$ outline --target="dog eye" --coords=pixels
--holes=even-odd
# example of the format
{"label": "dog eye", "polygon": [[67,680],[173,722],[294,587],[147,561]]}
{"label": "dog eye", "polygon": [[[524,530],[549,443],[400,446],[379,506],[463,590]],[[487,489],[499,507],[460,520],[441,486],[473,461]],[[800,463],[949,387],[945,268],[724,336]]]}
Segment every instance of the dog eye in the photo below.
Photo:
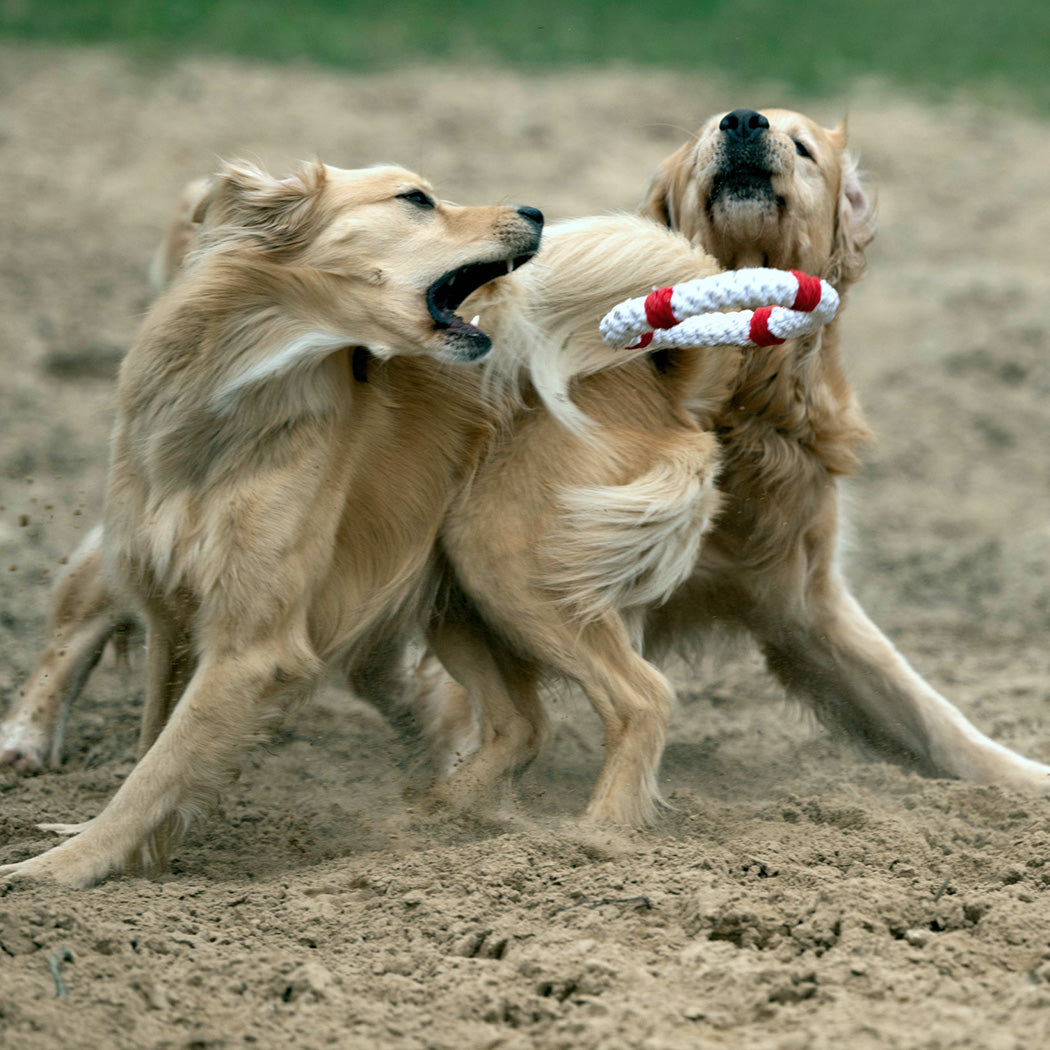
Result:
{"label": "dog eye", "polygon": [[397,195],[397,199],[405,200],[420,208],[428,210],[435,208],[435,203],[433,199],[421,190],[415,189]]}
{"label": "dog eye", "polygon": [[794,139],[795,150],[798,155],[808,159],[813,159],[811,152],[800,140]]}

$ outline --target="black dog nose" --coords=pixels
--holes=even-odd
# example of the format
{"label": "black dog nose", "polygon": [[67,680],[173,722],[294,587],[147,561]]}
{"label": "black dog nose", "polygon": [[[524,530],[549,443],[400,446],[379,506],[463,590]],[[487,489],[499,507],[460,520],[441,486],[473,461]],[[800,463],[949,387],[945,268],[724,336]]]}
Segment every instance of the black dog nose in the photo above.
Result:
{"label": "black dog nose", "polygon": [[530,206],[517,206],[517,213],[530,220],[539,226],[544,225],[544,217],[542,211]]}
{"label": "black dog nose", "polygon": [[744,143],[761,136],[763,132],[769,128],[769,122],[767,118],[756,111],[748,109],[738,109],[729,113],[720,121],[719,129],[726,134],[729,139]]}

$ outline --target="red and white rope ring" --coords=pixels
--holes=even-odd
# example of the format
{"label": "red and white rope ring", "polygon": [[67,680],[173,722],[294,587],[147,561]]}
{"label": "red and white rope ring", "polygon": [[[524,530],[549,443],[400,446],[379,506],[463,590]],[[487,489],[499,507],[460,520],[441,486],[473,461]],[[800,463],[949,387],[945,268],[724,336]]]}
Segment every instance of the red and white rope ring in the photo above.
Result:
{"label": "red and white rope ring", "polygon": [[650,295],[620,303],[600,321],[601,336],[607,344],[620,348],[696,347],[721,345],[772,346],[815,331],[835,317],[839,303],[838,293],[826,282],[799,271],[753,268],[731,271],[652,291]]}

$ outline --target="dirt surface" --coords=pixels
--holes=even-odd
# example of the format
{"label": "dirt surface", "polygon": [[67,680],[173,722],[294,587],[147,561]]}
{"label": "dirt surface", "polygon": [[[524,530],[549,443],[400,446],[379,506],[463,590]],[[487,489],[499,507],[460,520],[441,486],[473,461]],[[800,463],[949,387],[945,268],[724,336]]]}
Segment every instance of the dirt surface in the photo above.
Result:
{"label": "dirt surface", "polygon": [[[598,726],[581,697],[555,699],[556,737],[522,784],[513,821],[458,823],[420,816],[402,796],[402,760],[389,729],[367,706],[332,688],[252,760],[218,812],[197,823],[165,878],[120,880],[80,893],[23,885],[0,892],[0,1043],[15,1050],[93,1047],[603,1048],[801,1050],[918,1047],[1006,1050],[1050,1046],[1050,803],[917,776],[854,754],[790,708],[747,650],[677,676],[682,690],[661,779],[673,807],[651,832],[597,837],[575,827],[601,758]],[[851,577],[863,602],[920,670],[998,741],[1050,761],[1050,451],[1050,257],[1050,126],[964,106],[931,109],[872,86],[833,103],[733,93],[700,78],[614,73],[528,79],[506,73],[413,71],[365,78],[199,62],[148,70],[100,53],[0,48],[0,384],[5,424],[0,435],[0,687],[6,702],[41,649],[51,576],[100,510],[113,373],[149,296],[143,272],[179,187],[227,155],[252,155],[276,171],[311,153],[346,167],[390,159],[426,172],[451,199],[535,203],[551,217],[634,207],[650,172],[708,112],[743,105],[791,104],[831,123],[849,106],[851,136],[880,195],[881,233],[845,318],[848,365],[880,440],[853,486]],[[0,861],[20,859],[50,845],[36,821],[85,819],[99,810],[133,763],[143,660],[133,652],[130,671],[105,660],[71,719],[65,768],[28,778],[0,772]],[[51,959],[69,988],[57,998]]]}

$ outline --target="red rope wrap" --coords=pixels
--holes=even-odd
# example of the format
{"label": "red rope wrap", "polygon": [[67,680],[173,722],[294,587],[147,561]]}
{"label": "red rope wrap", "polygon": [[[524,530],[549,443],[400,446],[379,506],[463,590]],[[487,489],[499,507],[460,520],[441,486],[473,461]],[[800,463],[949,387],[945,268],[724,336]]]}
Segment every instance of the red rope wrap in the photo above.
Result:
{"label": "red rope wrap", "polygon": [[766,306],[755,310],[752,317],[749,328],[749,340],[757,346],[770,346],[783,344],[785,340],[774,335],[768,328],[768,322],[773,306]]}
{"label": "red rope wrap", "polygon": [[796,297],[791,308],[798,311],[811,312],[819,305],[822,295],[820,280],[817,278],[803,272],[795,270],[791,270],[792,275],[797,279],[799,285]]}
{"label": "red rope wrap", "polygon": [[646,297],[644,306],[648,324],[654,329],[664,329],[671,328],[678,324],[678,320],[672,311],[670,301],[674,290],[671,286],[655,290]]}

